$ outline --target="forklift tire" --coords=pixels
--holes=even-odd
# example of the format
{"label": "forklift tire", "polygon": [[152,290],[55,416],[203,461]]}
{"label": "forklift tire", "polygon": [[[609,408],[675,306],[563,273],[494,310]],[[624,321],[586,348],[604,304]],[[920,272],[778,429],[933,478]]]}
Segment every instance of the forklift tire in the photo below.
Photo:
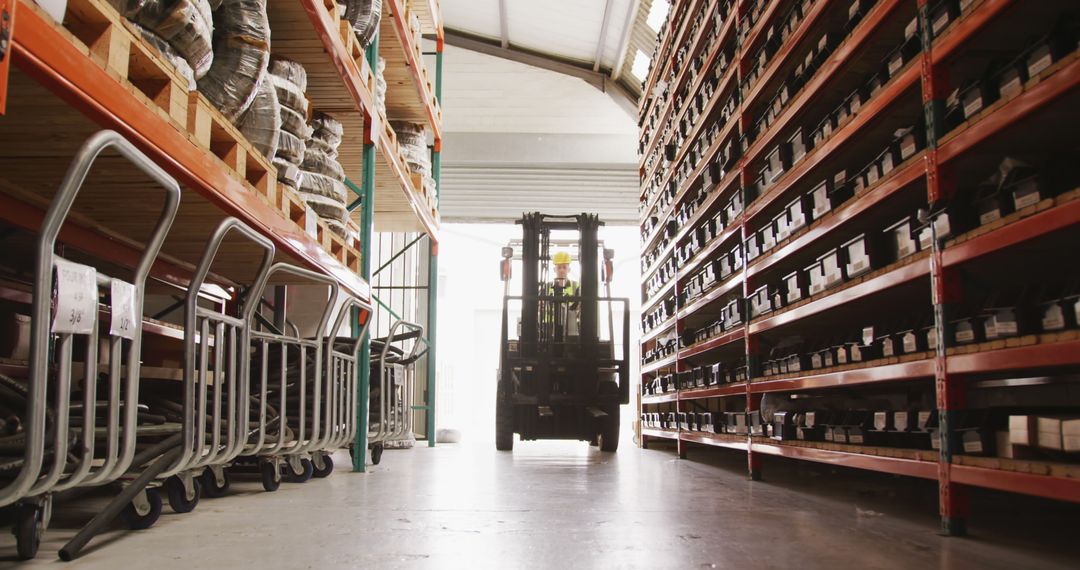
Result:
{"label": "forklift tire", "polygon": [[604,417],[601,426],[602,431],[599,435],[599,446],[601,451],[606,452],[616,452],[619,444],[619,436],[620,418],[619,409],[616,405],[613,409],[609,409],[607,417]]}
{"label": "forklift tire", "polygon": [[509,400],[501,395],[497,397],[496,408],[495,428],[496,449],[500,451],[513,451],[513,407]]}

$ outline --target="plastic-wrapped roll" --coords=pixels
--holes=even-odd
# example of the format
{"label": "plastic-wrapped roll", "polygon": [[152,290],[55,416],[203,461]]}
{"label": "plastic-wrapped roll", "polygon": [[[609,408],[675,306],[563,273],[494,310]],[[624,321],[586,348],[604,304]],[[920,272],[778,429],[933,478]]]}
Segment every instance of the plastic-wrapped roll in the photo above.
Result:
{"label": "plastic-wrapped roll", "polygon": [[304,140],[286,131],[280,131],[277,152],[277,157],[293,164],[298,165],[302,162],[306,148]]}
{"label": "plastic-wrapped roll", "polygon": [[276,88],[279,102],[282,106],[290,109],[305,117],[307,116],[308,110],[308,101],[303,91],[290,81],[271,74],[265,78]]}
{"label": "plastic-wrapped roll", "polygon": [[[303,116],[295,111],[282,106],[280,108],[282,129],[302,139],[310,138],[313,130],[307,124]],[[266,84],[271,83],[267,81]]]}
{"label": "plastic-wrapped roll", "polygon": [[214,56],[212,46],[214,26],[211,6],[208,0],[110,0],[111,4],[128,19],[150,30],[167,41],[188,64],[192,70],[196,79],[203,77],[211,67]]}
{"label": "plastic-wrapped roll", "polygon": [[346,19],[353,24],[354,31],[358,40],[365,49],[371,42],[378,30],[381,19],[382,5],[382,0],[345,0],[346,10]]}
{"label": "plastic-wrapped roll", "polygon": [[386,63],[384,58],[379,57],[375,73],[376,84],[374,96],[376,108],[385,114],[385,99],[387,88],[387,84],[385,78],[385,71]]}
{"label": "plastic-wrapped roll", "polygon": [[312,139],[316,139],[326,143],[336,151],[341,142],[343,135],[343,126],[339,121],[324,113],[320,112],[316,112],[312,119],[311,125],[314,130],[312,135]]}
{"label": "plastic-wrapped roll", "polygon": [[307,192],[301,190],[299,193],[304,202],[314,210],[320,217],[325,219],[342,220],[347,215],[347,211],[343,203],[327,197]]}
{"label": "plastic-wrapped roll", "polygon": [[231,121],[235,121],[250,105],[265,74],[269,60],[270,32],[264,0],[223,0],[219,9],[214,12],[214,60],[208,72],[198,83],[199,90]]}
{"label": "plastic-wrapped roll", "polygon": [[307,148],[311,148],[316,150],[332,159],[337,159],[338,155],[337,147],[330,145],[324,141],[313,137],[307,141]]}
{"label": "plastic-wrapped roll", "polygon": [[335,200],[340,203],[344,203],[347,191],[345,187],[341,182],[327,176],[305,170],[304,178],[301,181],[300,190],[308,193],[326,197]]}
{"label": "plastic-wrapped roll", "polygon": [[137,24],[132,24],[145,40],[153,47],[158,50],[163,59],[172,64],[179,75],[180,75],[187,81],[189,90],[196,90],[196,80],[193,71],[187,61],[177,53],[165,39],[155,34],[149,30]]}
{"label": "plastic-wrapped roll", "polygon": [[341,221],[334,219],[329,219],[329,218],[325,220],[330,230],[338,235],[343,237],[347,237],[347,226]]}
{"label": "plastic-wrapped roll", "polygon": [[303,174],[298,166],[279,157],[274,157],[272,162],[277,171],[277,181],[294,189],[299,189]]}
{"label": "plastic-wrapped roll", "polygon": [[268,159],[273,159],[278,149],[279,137],[282,127],[280,106],[278,102],[275,90],[268,82],[264,81],[260,85],[250,106],[237,122],[237,127],[256,149]]}
{"label": "plastic-wrapped roll", "polygon": [[346,176],[342,167],[338,161],[313,148],[308,148],[305,152],[303,161],[301,167],[306,171],[312,172],[335,179],[340,182],[344,182]]}
{"label": "plastic-wrapped roll", "polygon": [[306,92],[307,82],[307,75],[306,70],[300,63],[275,56],[272,59],[269,66],[269,73],[275,76],[286,80],[298,87],[301,92]]}

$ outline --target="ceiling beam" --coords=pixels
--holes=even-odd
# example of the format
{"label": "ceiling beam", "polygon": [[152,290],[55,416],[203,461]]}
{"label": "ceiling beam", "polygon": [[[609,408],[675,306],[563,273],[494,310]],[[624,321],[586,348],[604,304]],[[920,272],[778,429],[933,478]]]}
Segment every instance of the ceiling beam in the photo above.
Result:
{"label": "ceiling beam", "polygon": [[446,44],[491,56],[509,60],[581,79],[595,88],[611,96],[613,100],[633,118],[637,119],[637,97],[609,77],[607,71],[593,71],[588,65],[512,46],[503,48],[499,41],[448,28],[444,28],[444,40]]}
{"label": "ceiling beam", "polygon": [[640,5],[640,0],[632,0],[629,4],[625,18],[623,32],[616,59],[610,73],[611,78],[617,81],[621,75],[623,66],[627,53],[630,39],[633,33],[634,17],[637,13]]}
{"label": "ceiling beam", "polygon": [[598,72],[600,67],[608,29],[609,15],[613,0],[606,0],[602,17],[602,23],[597,46],[596,53],[594,57],[593,71]]}
{"label": "ceiling beam", "polygon": [[501,47],[506,50],[509,46],[508,13],[506,4],[506,0],[499,0],[500,21],[501,37]]}

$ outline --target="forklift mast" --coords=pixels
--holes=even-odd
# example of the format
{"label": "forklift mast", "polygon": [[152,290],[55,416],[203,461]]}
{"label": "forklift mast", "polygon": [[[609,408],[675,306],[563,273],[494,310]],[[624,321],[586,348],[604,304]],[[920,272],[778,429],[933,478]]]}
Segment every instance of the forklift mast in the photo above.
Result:
{"label": "forklift mast", "polygon": [[522,322],[521,343],[523,356],[534,356],[541,344],[539,325],[540,304],[538,297],[544,295],[551,262],[550,239],[552,230],[566,230],[577,231],[579,235],[579,261],[581,273],[580,292],[580,338],[586,360],[592,360],[596,357],[599,275],[598,252],[598,230],[602,223],[596,215],[584,213],[571,216],[555,216],[535,212],[526,214],[517,222],[523,226],[522,267],[523,277]]}

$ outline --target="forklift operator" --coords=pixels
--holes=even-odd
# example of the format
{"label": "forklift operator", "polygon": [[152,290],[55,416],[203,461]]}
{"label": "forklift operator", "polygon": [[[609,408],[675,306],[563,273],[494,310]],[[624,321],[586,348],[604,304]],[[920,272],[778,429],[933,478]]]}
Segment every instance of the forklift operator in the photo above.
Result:
{"label": "forklift operator", "polygon": [[[552,257],[552,261],[554,265],[556,277],[550,287],[550,294],[554,296],[578,296],[580,287],[577,282],[569,278],[571,259],[570,254],[564,251],[558,251]],[[570,307],[576,309],[576,303]]]}

